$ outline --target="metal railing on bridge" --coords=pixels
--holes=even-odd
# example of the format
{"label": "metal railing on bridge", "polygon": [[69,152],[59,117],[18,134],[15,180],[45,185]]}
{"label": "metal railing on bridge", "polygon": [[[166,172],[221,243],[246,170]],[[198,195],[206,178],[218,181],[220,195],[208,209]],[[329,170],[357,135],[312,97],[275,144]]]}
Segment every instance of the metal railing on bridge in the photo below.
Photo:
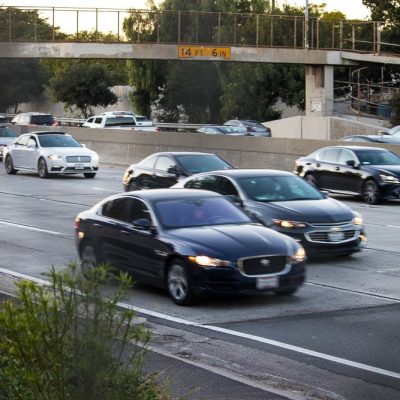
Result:
{"label": "metal railing on bridge", "polygon": [[38,42],[90,42],[127,43],[193,44],[197,45],[302,48],[329,50],[345,50],[357,52],[367,52],[377,54],[384,52],[396,53],[400,45],[391,41],[390,33],[382,22],[368,21],[336,21],[313,17],[261,14],[246,14],[217,12],[133,10],[47,7],[14,7],[0,6],[0,41],[7,42],[25,41]]}

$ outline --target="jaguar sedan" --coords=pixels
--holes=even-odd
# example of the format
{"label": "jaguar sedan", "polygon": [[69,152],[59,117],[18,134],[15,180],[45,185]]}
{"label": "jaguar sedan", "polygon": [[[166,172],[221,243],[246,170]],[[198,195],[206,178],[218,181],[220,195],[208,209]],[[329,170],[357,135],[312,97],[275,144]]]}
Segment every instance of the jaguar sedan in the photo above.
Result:
{"label": "jaguar sedan", "polygon": [[307,156],[297,159],[294,172],[305,180],[319,188],[335,193],[346,194],[354,196],[361,196],[369,204],[377,204],[385,199],[400,199],[400,157],[394,153],[383,148],[354,146],[333,146],[319,149]]}
{"label": "jaguar sedan", "polygon": [[140,189],[166,188],[171,186],[178,182],[182,178],[201,172],[224,169],[231,169],[233,166],[221,158],[214,154],[198,152],[158,152],[147,157],[138,163],[130,165],[126,170],[123,179],[124,191],[130,191]]}
{"label": "jaguar sedan", "polygon": [[47,178],[51,174],[76,174],[81,173],[87,178],[94,178],[98,169],[99,158],[97,153],[87,148],[78,142],[71,136],[62,132],[41,131],[20,135],[16,140],[5,147],[3,151],[3,155],[5,167],[7,174],[16,174],[19,170],[24,171],[36,171],[41,178]]}
{"label": "jaguar sedan", "polygon": [[267,226],[292,237],[304,247],[308,255],[347,255],[360,251],[366,240],[366,236],[362,217],[345,204],[334,199],[328,197],[300,178],[289,172],[263,169],[234,169],[225,171],[218,171],[195,175],[178,182],[173,188],[207,189],[227,196],[246,210],[254,215]]}
{"label": "jaguar sedan", "polygon": [[144,191],[134,191],[108,197],[91,208],[78,214],[75,220],[76,244],[84,274],[98,263],[108,263],[118,269],[126,270],[137,280],[148,284],[166,288],[174,302],[179,305],[186,305],[205,295],[234,295],[238,293],[255,293],[267,291],[284,295],[294,294],[305,279],[305,252],[302,246],[292,239],[253,221],[247,214],[222,195],[209,191],[178,189],[156,189]]}

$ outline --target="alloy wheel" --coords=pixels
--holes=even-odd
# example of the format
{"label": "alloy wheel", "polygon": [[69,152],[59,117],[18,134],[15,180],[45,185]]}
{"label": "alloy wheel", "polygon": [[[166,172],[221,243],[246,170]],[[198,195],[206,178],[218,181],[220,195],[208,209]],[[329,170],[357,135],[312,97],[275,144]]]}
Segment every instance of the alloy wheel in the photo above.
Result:
{"label": "alloy wheel", "polygon": [[365,183],[363,194],[364,201],[369,204],[377,204],[380,202],[381,198],[381,193],[380,189],[377,184],[372,180],[370,180]]}

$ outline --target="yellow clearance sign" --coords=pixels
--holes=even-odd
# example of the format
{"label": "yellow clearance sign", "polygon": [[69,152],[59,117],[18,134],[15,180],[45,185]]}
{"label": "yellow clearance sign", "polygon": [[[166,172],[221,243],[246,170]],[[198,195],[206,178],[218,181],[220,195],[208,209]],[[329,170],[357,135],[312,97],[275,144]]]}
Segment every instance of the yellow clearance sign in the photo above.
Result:
{"label": "yellow clearance sign", "polygon": [[231,59],[231,47],[215,47],[193,46],[178,46],[178,58],[188,59],[189,58],[206,58],[227,59]]}

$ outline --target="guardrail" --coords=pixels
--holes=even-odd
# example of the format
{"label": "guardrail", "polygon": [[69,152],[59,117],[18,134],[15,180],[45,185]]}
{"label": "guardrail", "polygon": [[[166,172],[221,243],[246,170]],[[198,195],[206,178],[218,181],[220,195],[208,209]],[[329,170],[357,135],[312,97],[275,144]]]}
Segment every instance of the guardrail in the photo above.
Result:
{"label": "guardrail", "polygon": [[[241,46],[299,48],[331,50],[343,50],[378,53],[390,49],[394,54],[399,51],[399,43],[391,43],[390,28],[381,22],[367,21],[332,20],[314,17],[262,14],[188,11],[123,9],[50,7],[14,7],[0,6],[0,15],[3,14],[3,21],[0,27],[0,42],[24,41],[43,42],[120,42],[205,45],[220,46]],[[24,18],[20,18],[21,11],[27,12]],[[47,27],[43,27],[43,21],[47,23]]]}

